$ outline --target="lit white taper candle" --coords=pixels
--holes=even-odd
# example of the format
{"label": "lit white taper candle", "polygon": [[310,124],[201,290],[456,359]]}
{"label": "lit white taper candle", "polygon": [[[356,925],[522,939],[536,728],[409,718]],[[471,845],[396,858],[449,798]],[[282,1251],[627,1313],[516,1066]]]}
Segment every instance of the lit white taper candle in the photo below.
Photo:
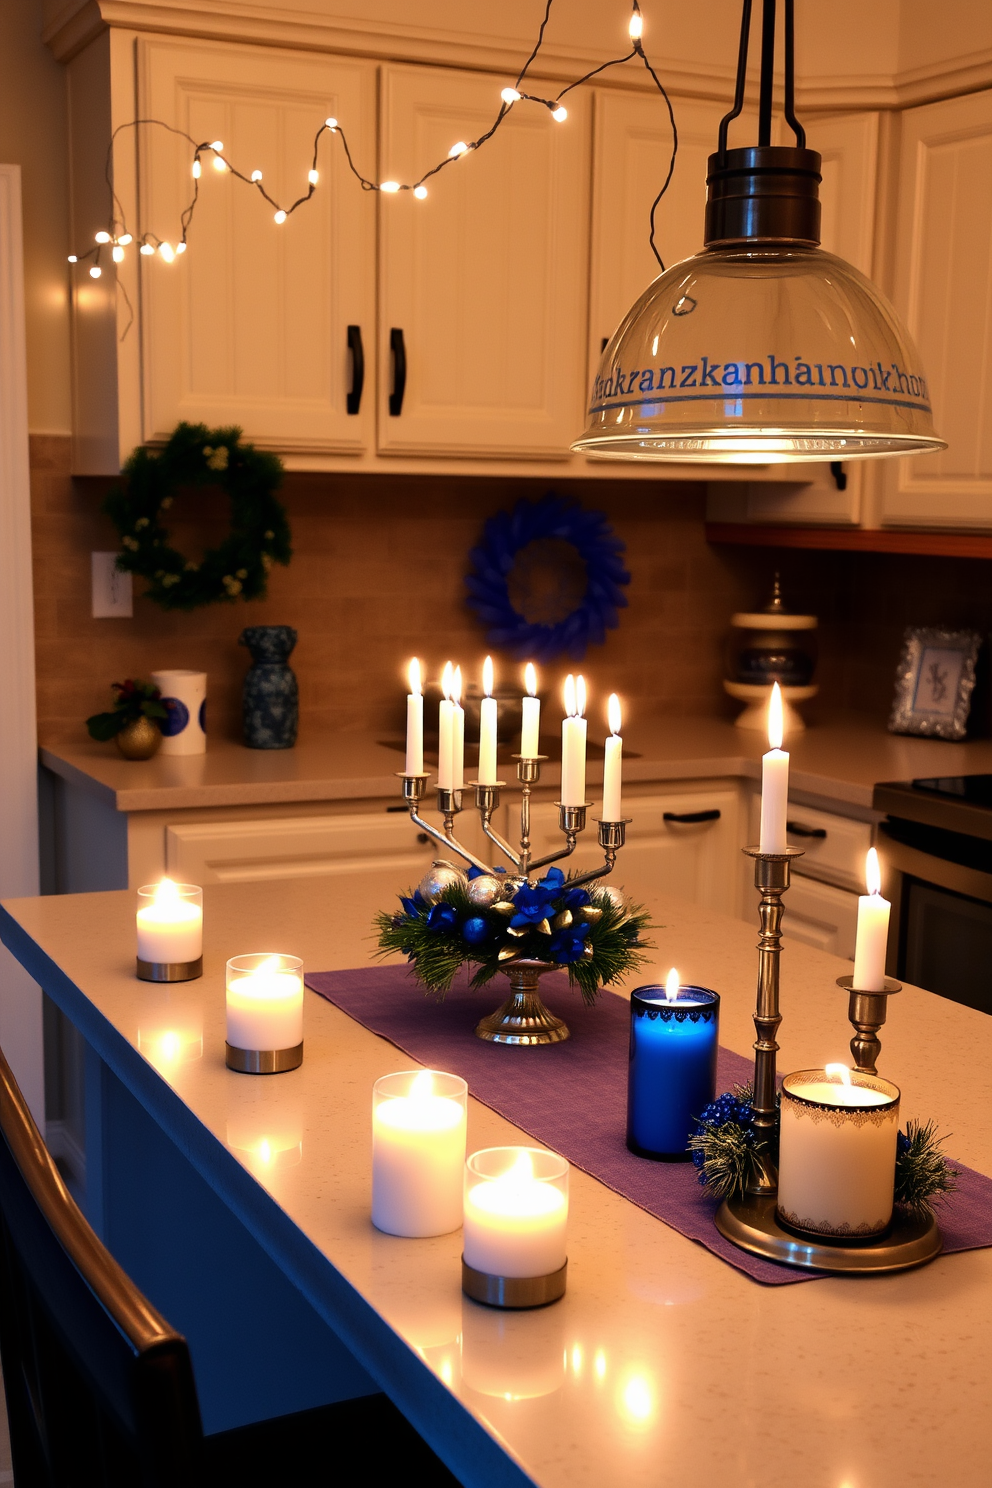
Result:
{"label": "lit white taper candle", "polygon": [[423,700],[420,662],[414,657],[409,664],[409,684],[410,690],[407,700],[406,760],[405,771],[406,775],[418,775],[423,773]]}
{"label": "lit white taper candle", "polygon": [[454,668],[452,683],[452,701],[454,706],[452,718],[452,763],[453,789],[460,790],[464,784],[464,743],[465,713],[461,704],[462,690],[462,678],[460,666]]}
{"label": "lit white taper candle", "polygon": [[773,686],[768,708],[768,737],[770,749],[762,758],[762,787],[759,849],[764,853],[784,853],[787,847],[786,824],[788,801],[789,767],[789,754],[781,748],[783,733],[783,713],[780,685],[776,682]]}
{"label": "lit white taper candle", "polygon": [[622,817],[621,805],[622,753],[623,741],[620,735],[621,713],[619,698],[616,694],[611,694],[608,701],[608,721],[611,734],[605,744],[602,819],[609,822],[621,821]]}
{"label": "lit white taper candle", "polygon": [[527,663],[525,670],[525,683],[527,694],[522,700],[522,720],[520,754],[524,759],[535,759],[540,753],[539,737],[540,733],[540,700],[537,695],[537,674],[533,663]]}
{"label": "lit white taper candle", "polygon": [[479,762],[477,779],[480,784],[493,785],[497,780],[497,702],[492,696],[494,684],[494,674],[492,658],[487,656],[483,669],[483,690],[485,695],[481,701],[480,712]]}
{"label": "lit white taper candle", "polygon": [[454,704],[452,699],[453,677],[453,664],[448,660],[443,668],[441,681],[443,696],[439,705],[439,719],[438,772],[437,783],[439,789],[454,789],[453,765]]}
{"label": "lit white taper candle", "polygon": [[564,702],[566,714],[562,726],[562,755],[561,804],[567,806],[580,806],[585,804],[585,781],[587,725],[584,715],[586,700],[585,679],[580,675],[576,678],[569,674],[566,679],[564,690]]}
{"label": "lit white taper candle", "polygon": [[880,895],[881,878],[877,851],[872,847],[867,853],[865,874],[868,893],[859,898],[855,960],[853,984],[855,989],[865,991],[884,991],[886,950],[891,904]]}

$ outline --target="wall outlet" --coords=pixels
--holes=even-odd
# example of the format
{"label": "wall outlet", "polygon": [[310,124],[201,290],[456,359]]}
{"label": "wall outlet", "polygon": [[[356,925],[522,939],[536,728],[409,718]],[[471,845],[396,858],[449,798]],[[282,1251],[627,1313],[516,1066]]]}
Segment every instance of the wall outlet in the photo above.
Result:
{"label": "wall outlet", "polygon": [[133,614],[132,574],[118,571],[115,567],[117,552],[91,552],[92,601],[92,617],[97,618],[130,618]]}

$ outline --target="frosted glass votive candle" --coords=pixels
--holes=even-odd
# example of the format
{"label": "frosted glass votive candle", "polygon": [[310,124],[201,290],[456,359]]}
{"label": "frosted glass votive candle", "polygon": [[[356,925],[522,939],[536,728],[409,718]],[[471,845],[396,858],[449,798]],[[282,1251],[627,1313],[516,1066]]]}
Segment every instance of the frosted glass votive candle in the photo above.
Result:
{"label": "frosted glass votive candle", "polygon": [[141,980],[159,982],[189,981],[202,975],[202,888],[196,885],[176,883],[166,877],[159,883],[137,888],[138,904],[136,915],[137,953],[136,975]]}
{"label": "frosted glass votive candle", "polygon": [[226,1060],[228,1067],[239,1072],[261,1074],[284,1072],[299,1067],[303,1057],[303,979],[302,962],[299,958],[279,953],[253,953],[232,958],[227,963],[226,993],[227,1037]]}
{"label": "frosted glass votive candle", "polygon": [[466,1144],[467,1084],[462,1078],[432,1069],[397,1072],[379,1078],[373,1088],[373,1167],[372,1222],[380,1231],[404,1237],[426,1237],[449,1233],[459,1228],[462,1221],[462,1186]]}

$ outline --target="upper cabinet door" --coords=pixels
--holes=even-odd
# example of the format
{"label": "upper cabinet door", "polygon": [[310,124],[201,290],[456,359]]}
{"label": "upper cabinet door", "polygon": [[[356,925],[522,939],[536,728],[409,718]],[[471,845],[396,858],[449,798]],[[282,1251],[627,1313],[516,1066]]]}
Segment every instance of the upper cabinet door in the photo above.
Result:
{"label": "upper cabinet door", "polygon": [[[595,91],[594,196],[590,331],[590,382],[598,365],[604,340],[611,337],[621,319],[661,270],[649,244],[650,207],[665,179],[671,158],[672,132],[667,109],[661,96]],[[673,98],[679,141],[675,173],[656,213],[656,241],[666,268],[703,248],[707,158],[716,150],[719,121],[726,108],[713,103]]]}
{"label": "upper cabinet door", "polygon": [[[353,387],[356,333],[348,328],[358,326],[367,362],[374,360],[375,204],[348,170],[339,137],[321,137],[318,186],[313,199],[278,226],[271,206],[251,187],[213,168],[211,154],[205,155],[187,252],[171,266],[156,258],[141,258],[143,438],[159,440],[181,419],[216,424],[237,423],[259,444],[287,452],[357,452],[372,445],[374,378],[369,374],[358,413],[349,415],[346,396]],[[138,114],[166,121],[200,141],[221,140],[228,157],[240,171],[258,170],[271,197],[287,206],[307,192],[314,137],[324,118],[340,118],[355,155],[371,175],[375,157],[375,66],[351,60],[169,38],[138,41]],[[143,129],[139,159],[140,227],[175,243],[180,216],[192,196],[191,148],[166,130]]]}
{"label": "upper cabinet door", "polygon": [[[378,447],[383,454],[563,458],[582,425],[586,331],[588,239],[589,101],[573,94],[567,99],[568,119],[556,124],[544,108],[519,103],[486,146],[451,163],[428,181],[428,198],[416,201],[410,192],[380,196],[380,375]],[[498,78],[439,69],[384,67],[381,91],[380,178],[411,183],[446,156],[454,142],[475,140],[491,127],[500,105]],[[405,364],[402,400],[397,382]]]}
{"label": "upper cabinet door", "polygon": [[895,300],[915,339],[930,382],[936,432],[949,442],[947,451],[887,463],[882,522],[906,526],[992,528],[992,93],[988,91],[907,111],[902,118]]}

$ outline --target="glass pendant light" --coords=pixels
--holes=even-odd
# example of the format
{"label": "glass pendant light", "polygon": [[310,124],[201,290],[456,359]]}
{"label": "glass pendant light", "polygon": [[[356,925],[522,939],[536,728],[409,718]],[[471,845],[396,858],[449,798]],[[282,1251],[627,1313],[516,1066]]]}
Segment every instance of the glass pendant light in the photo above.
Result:
{"label": "glass pendant light", "polygon": [[611,459],[748,464],[845,460],[937,450],[947,446],[934,435],[928,385],[911,338],[890,303],[855,267],[819,248],[821,156],[805,147],[805,132],[795,117],[793,0],[785,0],[785,117],[796,137],[795,147],[770,145],[776,0],[763,0],[758,146],[727,149],[728,126],[743,110],[752,1],[744,0],[734,106],[720,124],[718,150],[709,160],[704,250],[662,272],[627,313],[605,350],[592,388],[587,428],[572,450]]}

